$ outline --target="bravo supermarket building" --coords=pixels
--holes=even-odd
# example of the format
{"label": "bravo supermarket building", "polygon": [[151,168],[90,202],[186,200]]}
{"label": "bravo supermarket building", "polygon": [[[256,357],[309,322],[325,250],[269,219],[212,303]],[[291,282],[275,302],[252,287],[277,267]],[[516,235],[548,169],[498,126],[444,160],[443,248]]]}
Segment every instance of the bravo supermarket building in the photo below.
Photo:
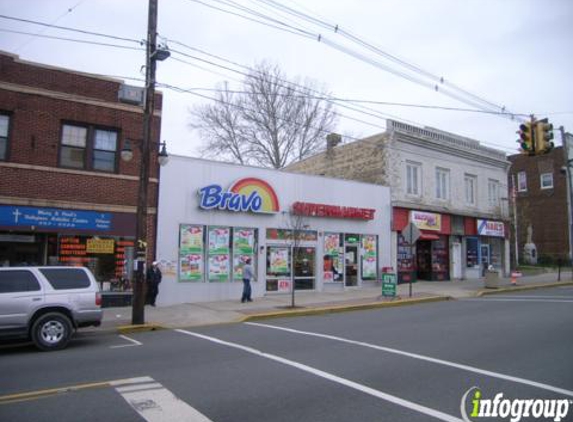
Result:
{"label": "bravo supermarket building", "polygon": [[242,268],[248,257],[252,260],[257,278],[252,284],[254,298],[269,294],[290,293],[293,282],[296,290],[329,290],[356,289],[377,283],[382,267],[391,267],[391,212],[389,188],[377,185],[283,172],[172,155],[168,164],[161,170],[158,218],[157,257],[164,274],[158,298],[158,305],[234,299],[240,300],[242,289]]}

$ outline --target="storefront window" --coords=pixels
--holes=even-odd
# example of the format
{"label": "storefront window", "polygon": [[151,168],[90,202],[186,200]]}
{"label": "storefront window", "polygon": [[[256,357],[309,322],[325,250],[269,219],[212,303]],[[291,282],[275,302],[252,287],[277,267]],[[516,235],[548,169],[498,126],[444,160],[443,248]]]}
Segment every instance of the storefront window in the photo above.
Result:
{"label": "storefront window", "polygon": [[240,281],[242,277],[242,270],[247,260],[251,259],[255,272],[257,267],[255,260],[257,230],[250,228],[220,226],[184,225],[180,225],[179,264],[179,281],[204,281],[217,282]]}
{"label": "storefront window", "polygon": [[478,238],[469,238],[469,236],[466,240],[466,247],[467,251],[466,256],[466,267],[471,268],[479,266],[478,255]]}
{"label": "storefront window", "polygon": [[103,283],[110,283],[104,285],[104,290],[127,290],[129,287],[126,278],[126,270],[125,266],[126,258],[125,253],[126,247],[133,247],[134,243],[133,240],[117,237],[89,236],[78,236],[58,235],[57,257],[49,257],[50,264],[55,264],[54,260],[57,259],[58,265],[75,266],[84,266],[89,268],[94,274],[97,280]]}
{"label": "storefront window", "polygon": [[377,235],[362,235],[362,280],[375,280],[377,277]]}
{"label": "storefront window", "polygon": [[294,250],[294,268],[295,290],[312,290],[315,286],[315,248],[311,247],[296,247]]}
{"label": "storefront window", "polygon": [[266,291],[290,290],[291,268],[291,251],[290,247],[278,246],[269,246],[267,249],[266,265],[267,285]]}
{"label": "storefront window", "polygon": [[266,229],[266,239],[269,240],[294,241],[294,240],[305,242],[317,241],[317,232],[312,230],[296,230],[296,235],[297,233],[296,240],[294,234],[294,230],[286,229]]}
{"label": "storefront window", "polygon": [[341,257],[341,234],[337,233],[325,233],[324,238],[323,276],[325,282],[343,282],[343,261]]}

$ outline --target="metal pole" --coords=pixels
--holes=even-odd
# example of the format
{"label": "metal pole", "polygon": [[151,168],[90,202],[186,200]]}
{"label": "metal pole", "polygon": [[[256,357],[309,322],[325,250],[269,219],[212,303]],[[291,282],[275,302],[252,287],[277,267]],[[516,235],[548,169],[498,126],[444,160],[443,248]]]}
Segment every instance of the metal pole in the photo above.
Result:
{"label": "metal pole", "polygon": [[133,286],[132,325],[140,325],[145,323],[144,312],[146,288],[145,279],[145,269],[148,258],[147,253],[147,225],[149,172],[150,160],[150,148],[154,108],[156,61],[154,57],[156,50],[157,26],[157,0],[149,0],[147,45],[146,52],[146,81],[144,115],[143,136],[141,147],[141,157],[136,222],[135,246],[137,251],[137,269],[135,281]]}
{"label": "metal pole", "polygon": [[567,193],[568,191],[567,200],[568,205],[569,243],[569,261],[572,266],[572,279],[573,277],[573,212],[572,208],[573,204],[573,182],[572,178],[571,165],[570,161],[572,152],[563,126],[560,126],[560,130],[562,139],[562,144],[564,149],[567,184]]}
{"label": "metal pole", "polygon": [[[412,265],[414,266],[414,258],[413,247],[414,249],[413,242],[413,233],[411,229],[410,232],[409,241],[410,249],[410,253],[412,261]],[[413,274],[410,274],[409,287],[409,296],[411,299],[412,295],[412,282]]]}

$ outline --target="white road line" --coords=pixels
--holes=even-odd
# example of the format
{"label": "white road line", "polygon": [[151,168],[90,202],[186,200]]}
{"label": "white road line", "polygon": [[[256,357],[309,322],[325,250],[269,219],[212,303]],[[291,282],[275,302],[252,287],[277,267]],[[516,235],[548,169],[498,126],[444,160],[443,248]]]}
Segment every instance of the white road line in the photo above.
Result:
{"label": "white road line", "polygon": [[261,327],[303,335],[322,338],[364,347],[408,357],[463,370],[495,378],[501,379],[542,389],[573,397],[573,391],[534,381],[522,378],[486,370],[471,366],[448,361],[427,356],[376,345],[364,342],[356,341],[340,337],[318,333],[304,331],[265,324],[250,322],[245,322],[246,325]]}
{"label": "white road line", "polygon": [[253,348],[236,343],[228,342],[220,339],[181,329],[177,329],[174,331],[225,346],[241,350],[285,365],[290,366],[311,374],[356,390],[364,393],[412,410],[444,421],[457,422],[464,422],[459,418],[425,406],[389,394],[318,369],[275,355],[263,352]]}
{"label": "white road line", "polygon": [[120,345],[110,346],[110,348],[118,348],[129,347],[140,346],[143,344],[142,343],[136,340],[131,338],[124,335],[119,335],[119,337],[120,337],[132,343],[130,344],[126,344]]}
{"label": "white road line", "polygon": [[149,377],[136,378],[124,380],[113,383],[117,391],[143,419],[149,422],[178,422],[182,421],[195,422],[212,422],[210,419],[174,395],[167,389]]}

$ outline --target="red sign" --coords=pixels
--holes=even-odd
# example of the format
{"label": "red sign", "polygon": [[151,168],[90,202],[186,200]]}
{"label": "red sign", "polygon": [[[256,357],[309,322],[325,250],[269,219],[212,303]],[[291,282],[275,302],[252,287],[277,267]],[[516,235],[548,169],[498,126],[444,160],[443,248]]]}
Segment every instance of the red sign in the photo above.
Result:
{"label": "red sign", "polygon": [[293,214],[298,215],[314,217],[323,217],[336,218],[353,219],[370,220],[374,219],[375,213],[374,209],[365,208],[347,207],[301,202],[295,202],[292,207]]}

